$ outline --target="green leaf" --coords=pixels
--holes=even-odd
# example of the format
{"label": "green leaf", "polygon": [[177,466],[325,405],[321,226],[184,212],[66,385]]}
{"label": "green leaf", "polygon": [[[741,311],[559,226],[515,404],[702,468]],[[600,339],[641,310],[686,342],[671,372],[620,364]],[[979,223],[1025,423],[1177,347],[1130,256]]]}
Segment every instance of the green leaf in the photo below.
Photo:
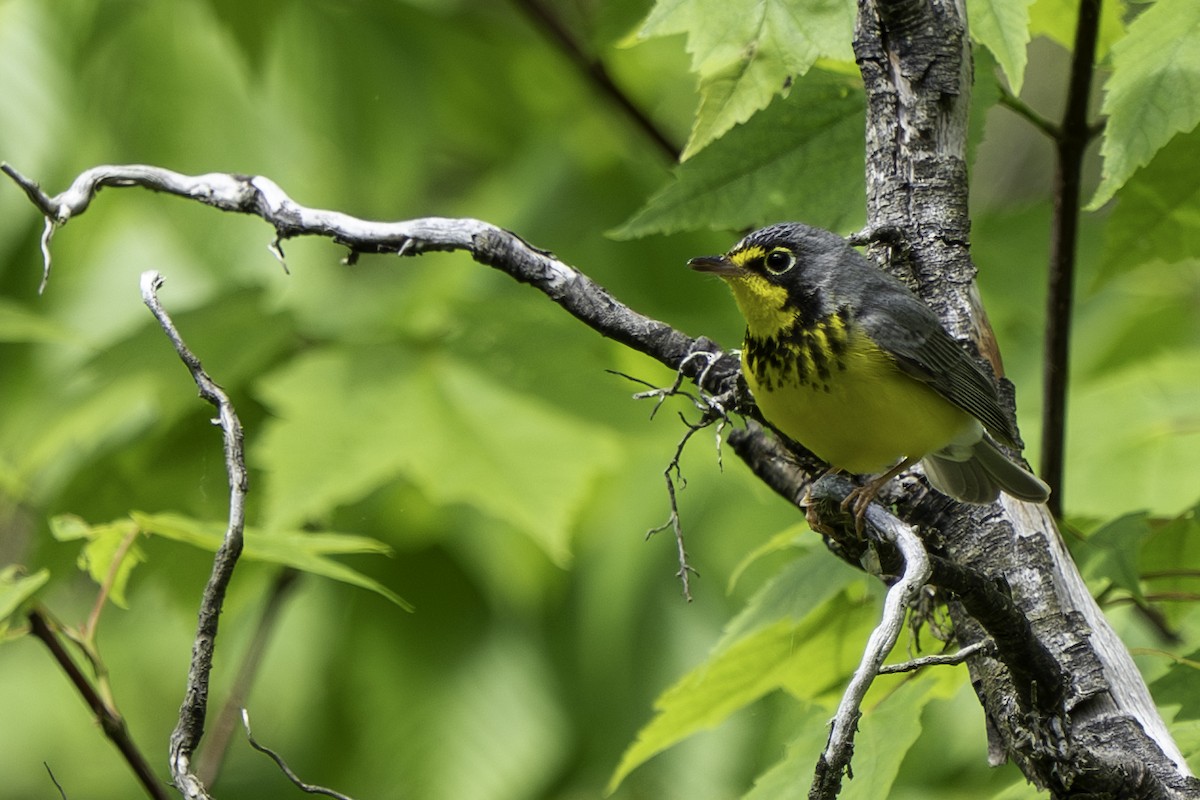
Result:
{"label": "green leaf", "polygon": [[[1030,36],[1045,36],[1069,51],[1073,50],[1079,11],[1079,0],[1035,0],[1030,10]],[[1125,4],[1117,2],[1102,2],[1100,13],[1100,22],[1096,50],[1096,60],[1104,60],[1111,49],[1112,45],[1125,34],[1123,15]]]}
{"label": "green leaf", "polygon": [[1107,224],[1103,268],[1107,276],[1155,261],[1173,263],[1188,258],[1200,258],[1200,186],[1191,165],[1200,164],[1200,128],[1178,136],[1168,143],[1146,167],[1133,175],[1121,190],[1119,200]]}
{"label": "green leaf", "polygon": [[1137,498],[1138,505],[1157,513],[1173,513],[1196,500],[1195,474],[1200,474],[1200,431],[1195,412],[1200,406],[1200,351],[1158,354],[1105,374],[1072,389],[1072,412],[1067,435],[1069,471],[1065,492],[1074,513],[1111,517],[1128,511],[1129,498]]}
{"label": "green leaf", "polygon": [[1200,120],[1200,4],[1192,0],[1159,0],[1138,17],[1129,27],[1127,35],[1113,47],[1113,66],[1102,109],[1108,117],[1101,153],[1104,159],[1101,182],[1087,208],[1095,210],[1104,204],[1177,133],[1191,131]]}
{"label": "green leaf", "polygon": [[422,753],[431,763],[434,779],[425,796],[448,798],[516,798],[544,796],[545,790],[574,753],[572,732],[562,706],[558,704],[549,654],[529,639],[503,629],[479,644],[472,656],[442,676],[435,689],[436,712]]}
{"label": "green leaf", "polygon": [[260,393],[278,417],[268,425],[254,456],[267,472],[267,528],[295,527],[309,520],[322,518],[338,505],[355,501],[384,483],[403,478],[417,485],[434,503],[463,503],[503,520],[530,536],[556,564],[567,563],[571,527],[596,478],[617,463],[617,449],[613,438],[601,429],[566,415],[533,397],[512,393],[456,360],[431,356],[418,359],[394,347],[351,350],[327,349],[298,359],[260,383]]}
{"label": "green leaf", "polygon": [[806,523],[797,523],[786,528],[773,536],[765,542],[752,550],[740,561],[731,573],[726,586],[727,593],[732,593],[744,572],[753,564],[762,558],[775,553],[804,548],[806,542],[815,540],[815,537],[805,537],[805,534],[811,532]]}
{"label": "green leaf", "polygon": [[974,165],[979,146],[985,139],[988,113],[998,104],[1001,95],[999,79],[990,79],[995,73],[997,65],[993,55],[986,49],[977,45],[972,50],[976,79],[972,88],[968,124],[967,155],[968,163]]}
{"label": "green leaf", "polygon": [[784,757],[756,778],[753,789],[743,796],[743,800],[803,800],[807,798],[817,760],[828,742],[830,709],[822,705],[812,704],[794,721],[794,729],[800,733],[788,743]]}
{"label": "green leaf", "polygon": [[699,75],[701,102],[689,140],[681,157],[684,161],[767,105],[776,94],[785,93],[792,80],[805,74],[818,58],[825,57],[852,62],[851,41],[855,15],[855,4],[846,0],[759,0],[755,2],[730,2],[726,0],[659,0],[649,15],[639,35],[644,38],[686,33],[688,51],[692,56],[692,70]]}
{"label": "green leaf", "polygon": [[[728,623],[716,647],[718,651],[758,629],[774,623],[781,619],[802,620],[840,591],[862,580],[862,574],[838,559],[831,559],[823,547],[804,554],[789,563],[750,598],[744,609]],[[789,528],[780,535],[795,535],[795,528]],[[781,537],[776,537],[763,546],[768,547]]]}
{"label": "green leaf", "polygon": [[78,334],[66,328],[55,321],[43,315],[34,313],[20,304],[0,299],[0,342],[38,342],[79,344],[82,339]]}
{"label": "green leaf", "polygon": [[1093,533],[1083,542],[1072,548],[1072,554],[1076,559],[1084,576],[1090,579],[1111,582],[1114,586],[1125,590],[1138,600],[1144,600],[1138,569],[1138,561],[1143,544],[1150,531],[1149,516],[1144,512],[1134,512],[1117,518],[1105,524]]}
{"label": "green leaf", "polygon": [[1175,723],[1193,720],[1200,720],[1200,694],[1196,690],[1197,682],[1200,678],[1200,650],[1196,650],[1181,658],[1177,658],[1162,676],[1152,682],[1149,687],[1156,703],[1161,706],[1178,705],[1179,709],[1175,717]]}
{"label": "green leaf", "polygon": [[991,800],[1045,800],[1046,794],[1022,777],[991,797]]}
{"label": "green leaf", "polygon": [[626,750],[608,785],[611,793],[631,771],[655,755],[696,732],[716,727],[734,712],[780,687],[802,700],[811,700],[840,685],[856,665],[865,633],[878,615],[873,603],[849,604],[840,596],[819,606],[799,622],[786,618],[759,628],[731,643],[723,642],[705,662],[693,670],[662,694],[655,703],[656,716],[640,731],[634,743]]}
{"label": "green leaf", "polygon": [[[938,696],[943,680],[934,673],[927,672],[903,684],[873,707],[865,708],[854,741],[854,780],[845,780],[838,798],[872,800],[888,797],[902,762],[921,733],[921,715],[926,705]],[[807,797],[817,759],[828,740],[827,712],[823,716],[812,714],[801,735],[789,744],[786,757],[758,778],[753,790],[744,796],[744,800],[801,800]],[[880,682],[895,682],[895,678],[880,678]]]}
{"label": "green leaf", "polygon": [[128,608],[125,592],[130,575],[135,567],[146,560],[144,553],[134,542],[140,530],[134,520],[126,519],[96,525],[92,525],[76,515],[60,515],[50,519],[51,534],[59,541],[87,540],[77,559],[77,566],[88,573],[98,586],[107,586],[107,596],[117,607]]}
{"label": "green leaf", "polygon": [[[1200,503],[1174,518],[1156,526],[1141,551],[1138,565],[1146,585],[1147,592],[1153,595],[1177,593],[1177,596],[1188,596],[1200,592]],[[1163,603],[1160,608],[1173,624],[1178,624],[1192,614],[1192,603]]]}
{"label": "green leaf", "polygon": [[[371,554],[391,555],[391,549],[385,544],[369,537],[325,531],[277,530],[264,531],[249,527],[244,530],[243,558],[286,566],[372,591],[406,610],[413,610],[409,603],[382,584],[328,557],[332,555]],[[207,522],[172,513],[150,514],[134,511],[130,515],[143,531],[215,553],[224,538],[228,526],[223,522]]]}
{"label": "green leaf", "polygon": [[23,575],[23,567],[13,564],[0,568],[0,641],[6,639],[14,617],[23,607],[49,579],[51,573],[46,568],[30,575]]}
{"label": "green leaf", "polygon": [[785,98],[779,98],[766,109],[691,160],[675,168],[673,180],[612,235],[624,239],[696,229],[744,229],[779,220],[803,219],[811,224],[833,229],[852,225],[863,216],[864,169],[863,136],[864,97],[855,78],[814,70]]}
{"label": "green leaf", "polygon": [[1027,58],[1027,46],[1031,38],[1030,30],[1029,7],[1033,0],[967,0],[967,12],[972,38],[989,49],[1001,67],[1014,94],[1020,94]]}

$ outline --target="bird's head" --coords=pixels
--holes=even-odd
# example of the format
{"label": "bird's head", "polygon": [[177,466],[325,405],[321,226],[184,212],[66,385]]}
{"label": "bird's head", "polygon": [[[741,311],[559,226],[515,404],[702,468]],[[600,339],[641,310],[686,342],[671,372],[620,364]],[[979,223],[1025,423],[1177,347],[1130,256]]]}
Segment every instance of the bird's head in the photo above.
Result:
{"label": "bird's head", "polygon": [[717,275],[728,283],[752,333],[757,336],[770,336],[790,326],[798,313],[806,315],[828,313],[823,306],[823,288],[847,252],[854,252],[842,238],[831,232],[798,223],[780,223],[753,232],[740,241],[726,255],[695,257],[687,263],[692,269]]}

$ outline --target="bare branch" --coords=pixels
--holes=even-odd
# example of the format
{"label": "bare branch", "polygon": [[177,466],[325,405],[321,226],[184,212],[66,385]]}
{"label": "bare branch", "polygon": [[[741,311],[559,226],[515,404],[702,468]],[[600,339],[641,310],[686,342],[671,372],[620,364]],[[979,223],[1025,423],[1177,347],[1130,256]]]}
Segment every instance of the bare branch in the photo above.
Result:
{"label": "bare branch", "polygon": [[157,292],[164,280],[156,271],[146,271],[141,277],[141,290],[144,302],[153,313],[195,381],[201,397],[217,408],[218,418],[213,421],[223,429],[226,467],[230,486],[229,520],[225,538],[215,554],[212,572],[203,593],[184,699],[176,727],[170,738],[170,766],[175,786],[187,798],[209,798],[204,785],[192,771],[191,758],[203,734],[213,653],[224,597],[243,546],[247,481],[241,424],[227,395],[204,370],[199,360],[188,348],[158,299]]}
{"label": "bare branch", "polygon": [[[21,186],[50,223],[59,227],[85,211],[100,188],[137,186],[198,201],[224,211],[257,215],[273,226],[276,233],[268,248],[286,270],[281,244],[284,239],[301,236],[322,236],[349,248],[351,262],[362,252],[411,256],[433,251],[466,251],[478,262],[498,269],[521,282],[532,285],[596,331],[656,359],[678,373],[679,381],[692,378],[709,396],[741,407],[718,408],[721,418],[729,411],[753,412],[753,401],[735,390],[741,363],[736,352],[725,352],[709,339],[689,337],[664,323],[633,311],[589,278],[545,251],[532,246],[513,233],[478,219],[427,218],[397,222],[372,222],[339,212],[299,206],[270,178],[219,173],[191,176],[146,165],[99,166],[80,174],[66,191],[51,197],[9,165],[3,165],[2,170]],[[673,517],[666,525],[675,529],[685,596],[689,596],[687,563],[668,466],[667,479]],[[46,249],[44,273],[49,276],[50,258]],[[709,409],[705,401],[692,400],[703,410]],[[181,346],[176,333],[171,340]]]}
{"label": "bare branch", "polygon": [[907,609],[931,575],[931,566],[924,544],[911,527],[905,524],[877,504],[871,504],[866,511],[866,520],[873,534],[897,548],[903,557],[904,567],[902,575],[887,591],[881,620],[868,639],[861,661],[843,695],[832,723],[830,738],[818,761],[809,795],[810,800],[823,800],[838,796],[843,773],[849,775],[854,736],[861,713],[861,704],[875,677],[880,674],[882,663],[894,646],[903,628]]}
{"label": "bare branch", "polygon": [[[656,359],[693,380],[705,373],[703,388],[717,395],[731,387],[739,369],[738,358],[704,337],[694,338],[630,309],[585,275],[511,232],[481,220],[433,217],[395,222],[366,221],[340,212],[305,207],[292,200],[276,183],[265,177],[214,173],[190,176],[157,167],[141,165],[98,166],[81,173],[67,190],[51,197],[7,163],[0,169],[11,177],[49,220],[59,227],[85,211],[101,187],[139,187],[194,200],[224,211],[258,216],[273,226],[277,235],[268,246],[282,264],[282,241],[299,236],[321,236],[350,249],[349,262],[365,252],[412,256],[432,251],[465,251],[478,261],[537,288],[577,318],[603,335]],[[713,358],[705,363],[688,357],[697,352],[712,353]],[[47,273],[49,269],[49,250],[45,251]]]}

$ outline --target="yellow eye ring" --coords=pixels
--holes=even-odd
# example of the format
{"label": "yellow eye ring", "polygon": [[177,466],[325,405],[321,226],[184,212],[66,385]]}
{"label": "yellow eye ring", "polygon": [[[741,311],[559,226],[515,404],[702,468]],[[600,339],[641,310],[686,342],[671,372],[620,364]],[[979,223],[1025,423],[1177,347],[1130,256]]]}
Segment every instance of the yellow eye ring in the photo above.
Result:
{"label": "yellow eye ring", "polygon": [[797,261],[795,254],[789,249],[782,247],[776,247],[765,256],[763,262],[765,269],[772,274],[777,275],[781,275],[787,272],[795,266]]}

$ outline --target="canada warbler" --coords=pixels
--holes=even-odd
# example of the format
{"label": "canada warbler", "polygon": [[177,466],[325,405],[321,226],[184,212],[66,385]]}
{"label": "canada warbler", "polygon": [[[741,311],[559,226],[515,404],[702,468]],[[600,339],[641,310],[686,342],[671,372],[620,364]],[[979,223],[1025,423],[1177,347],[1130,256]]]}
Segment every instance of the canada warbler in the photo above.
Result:
{"label": "canada warbler", "polygon": [[930,484],[946,495],[974,504],[993,503],[1002,491],[1022,500],[1044,502],[1050,491],[1044,483],[1000,450],[996,440],[1015,448],[1016,432],[1000,406],[994,382],[942,327],[937,317],[901,281],[878,269],[836,234],[797,223],[781,223],[751,233],[724,255],[694,258],[688,264],[695,270],[716,274],[728,283],[747,324],[742,354],[743,375],[765,419],[780,432],[806,447],[837,470],[879,476],[853,492],[844,505],[852,504],[859,524],[870,500],[889,479],[920,460]]}

